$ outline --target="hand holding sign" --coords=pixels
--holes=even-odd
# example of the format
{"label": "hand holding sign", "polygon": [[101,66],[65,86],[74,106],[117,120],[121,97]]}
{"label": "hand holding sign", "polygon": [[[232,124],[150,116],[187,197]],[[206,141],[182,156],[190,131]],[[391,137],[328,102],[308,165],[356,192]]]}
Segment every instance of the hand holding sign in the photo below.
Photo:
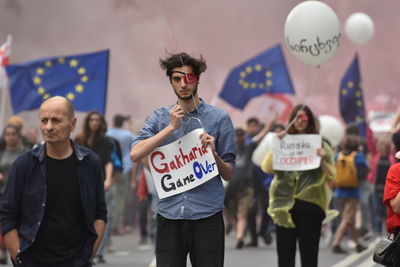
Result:
{"label": "hand holding sign", "polygon": [[214,137],[210,135],[205,132],[204,131],[201,135],[200,133],[200,138],[202,145],[207,146],[205,147],[210,146],[211,150],[214,155],[215,151],[215,139]]}

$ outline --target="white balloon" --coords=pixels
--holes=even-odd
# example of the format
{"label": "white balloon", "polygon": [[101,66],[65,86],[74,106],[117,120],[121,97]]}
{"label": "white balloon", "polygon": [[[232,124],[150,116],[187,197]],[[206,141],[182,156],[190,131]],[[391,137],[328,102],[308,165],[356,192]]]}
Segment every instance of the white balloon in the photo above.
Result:
{"label": "white balloon", "polygon": [[256,166],[260,167],[264,158],[264,157],[271,148],[272,150],[273,137],[277,134],[273,132],[270,132],[266,134],[263,139],[254,151],[252,155],[252,161]]}
{"label": "white balloon", "polygon": [[342,122],[340,121],[336,118],[332,116],[328,115],[323,115],[319,116],[320,129],[320,133],[324,138],[328,140],[332,147],[335,147],[339,145],[345,133],[345,128]]}
{"label": "white balloon", "polygon": [[318,1],[306,1],[299,4],[293,8],[287,17],[285,24],[284,31],[286,43],[289,50],[292,54],[302,62],[311,65],[318,66],[330,60],[334,54],[340,42],[340,29],[339,20],[336,14],[329,6],[322,2]]}
{"label": "white balloon", "polygon": [[345,31],[348,38],[355,44],[361,45],[366,43],[370,40],[373,35],[374,31],[374,24],[372,20],[368,15],[364,13],[359,12],[351,15],[347,18],[345,25]]}

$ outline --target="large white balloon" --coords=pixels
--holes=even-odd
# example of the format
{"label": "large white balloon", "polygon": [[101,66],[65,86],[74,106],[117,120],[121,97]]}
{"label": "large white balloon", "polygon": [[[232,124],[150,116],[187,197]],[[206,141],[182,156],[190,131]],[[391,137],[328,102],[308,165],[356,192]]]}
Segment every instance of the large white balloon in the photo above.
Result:
{"label": "large white balloon", "polygon": [[373,36],[374,30],[374,24],[372,20],[368,15],[364,13],[359,12],[351,15],[347,18],[345,25],[345,31],[348,38],[354,43],[360,45],[364,44],[369,41],[372,36]]}
{"label": "large white balloon", "polygon": [[342,122],[340,121],[336,118],[332,116],[328,115],[321,115],[323,116],[319,116],[320,129],[320,133],[324,138],[328,140],[332,147],[335,147],[339,145],[345,133],[345,128]]}
{"label": "large white balloon", "polygon": [[339,20],[336,14],[329,6],[322,2],[318,1],[306,1],[299,4],[293,8],[287,17],[284,29],[286,43],[289,50],[292,54],[302,62],[311,65],[318,66],[326,62],[331,59],[340,43],[340,29]]}
{"label": "large white balloon", "polygon": [[277,134],[273,132],[268,132],[263,139],[254,151],[252,155],[252,161],[256,166],[260,167],[263,160],[268,151],[272,149],[273,137]]}

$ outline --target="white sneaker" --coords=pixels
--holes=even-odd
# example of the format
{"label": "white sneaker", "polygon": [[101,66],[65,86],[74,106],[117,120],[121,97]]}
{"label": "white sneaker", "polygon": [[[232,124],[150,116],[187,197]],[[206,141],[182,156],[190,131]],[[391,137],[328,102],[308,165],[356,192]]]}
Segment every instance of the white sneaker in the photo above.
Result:
{"label": "white sneaker", "polygon": [[156,257],[154,256],[152,260],[148,266],[149,267],[157,267],[156,261]]}

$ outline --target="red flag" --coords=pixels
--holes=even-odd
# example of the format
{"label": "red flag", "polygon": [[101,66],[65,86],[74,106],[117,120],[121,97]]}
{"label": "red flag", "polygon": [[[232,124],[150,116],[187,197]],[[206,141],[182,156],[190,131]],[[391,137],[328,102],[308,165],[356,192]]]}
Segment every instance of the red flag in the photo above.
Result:
{"label": "red flag", "polygon": [[271,114],[279,114],[279,116],[278,121],[282,122],[286,122],[289,116],[291,110],[293,106],[293,96],[288,94],[265,94],[260,109],[260,114],[270,114],[267,116],[271,116]]}
{"label": "red flag", "polygon": [[6,42],[1,45],[0,50],[0,66],[4,66],[9,64],[11,51],[11,45],[12,39],[11,35],[8,35],[7,38]]}

